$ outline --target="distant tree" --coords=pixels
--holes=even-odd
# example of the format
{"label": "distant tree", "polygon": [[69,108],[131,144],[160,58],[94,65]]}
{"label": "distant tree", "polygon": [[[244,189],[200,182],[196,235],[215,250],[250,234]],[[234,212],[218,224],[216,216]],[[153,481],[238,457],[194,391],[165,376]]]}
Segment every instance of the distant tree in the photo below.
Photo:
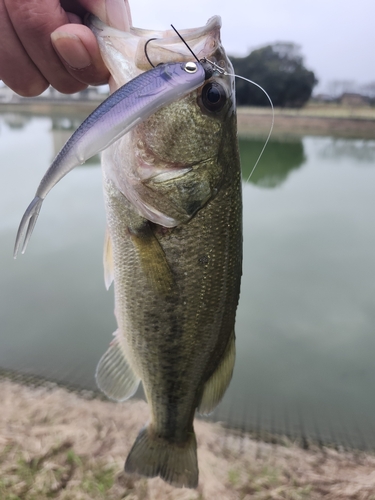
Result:
{"label": "distant tree", "polygon": [[367,96],[369,99],[370,104],[373,106],[375,105],[375,81],[373,81],[369,83],[363,85],[361,90],[361,94]]}
{"label": "distant tree", "polygon": [[[282,107],[301,107],[308,101],[311,96],[313,88],[318,82],[313,72],[308,70],[304,66],[299,46],[289,42],[271,44],[253,51],[247,56],[242,58],[230,57],[236,73],[252,80],[264,88],[270,96],[275,106]],[[237,104],[242,105],[265,106],[269,105],[267,98],[259,89],[240,79],[236,79],[236,88]]]}
{"label": "distant tree", "polygon": [[327,92],[331,97],[335,99],[339,99],[343,94],[348,93],[358,93],[358,87],[357,83],[353,80],[341,80],[335,79],[337,80],[332,80],[328,82],[327,87]]}
{"label": "distant tree", "polygon": [[373,106],[375,105],[375,81],[371,81],[367,83],[359,83],[354,80],[332,80],[327,83],[325,90],[327,94],[333,99],[340,102],[342,98],[345,94],[355,94],[364,98],[364,103],[367,103]]}

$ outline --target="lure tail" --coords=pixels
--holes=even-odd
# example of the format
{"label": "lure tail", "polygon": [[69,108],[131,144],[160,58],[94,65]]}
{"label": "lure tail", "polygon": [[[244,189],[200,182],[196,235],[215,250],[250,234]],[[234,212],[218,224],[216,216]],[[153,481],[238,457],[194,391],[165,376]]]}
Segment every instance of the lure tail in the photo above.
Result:
{"label": "lure tail", "polygon": [[178,443],[168,441],[164,438],[157,435],[153,430],[151,425],[150,425],[141,430],[127,458],[125,465],[125,471],[131,473],[137,473],[147,477],[154,477],[159,476],[168,483],[176,487],[181,487],[196,488],[198,484],[197,446],[195,434],[193,430],[189,434],[186,442]]}
{"label": "lure tail", "polygon": [[14,258],[16,258],[24,236],[25,236],[22,246],[22,253],[24,253],[29,240],[30,240],[33,230],[37,221],[38,217],[42,204],[44,200],[38,196],[36,196],[29,205],[22,219],[17,233],[15,245],[14,250]]}

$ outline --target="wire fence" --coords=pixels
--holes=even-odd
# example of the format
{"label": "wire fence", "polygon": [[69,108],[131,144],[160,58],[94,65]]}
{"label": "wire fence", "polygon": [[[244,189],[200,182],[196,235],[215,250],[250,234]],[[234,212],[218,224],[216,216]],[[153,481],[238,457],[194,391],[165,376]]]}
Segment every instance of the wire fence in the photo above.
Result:
{"label": "wire fence", "polygon": [[[253,439],[274,444],[288,445],[292,442],[305,449],[314,448],[332,447],[339,451],[346,451],[357,450],[375,454],[375,427],[372,422],[363,420],[359,423],[355,415],[345,415],[345,420],[338,409],[318,415],[312,410],[304,413],[297,407],[291,408],[284,405],[259,400],[251,404],[247,401],[229,400],[220,404],[213,414],[207,417],[196,416],[206,421],[221,422],[228,431],[228,439],[237,439],[240,453],[244,442],[243,437],[250,434]],[[79,383],[79,373],[71,374],[70,382],[65,378],[37,376],[30,371],[15,371],[0,368],[0,381],[6,379],[34,387],[44,387],[52,390],[58,386],[74,392],[87,399],[107,399],[93,384],[89,384],[84,379]],[[144,392],[140,389],[135,397],[142,398]]]}

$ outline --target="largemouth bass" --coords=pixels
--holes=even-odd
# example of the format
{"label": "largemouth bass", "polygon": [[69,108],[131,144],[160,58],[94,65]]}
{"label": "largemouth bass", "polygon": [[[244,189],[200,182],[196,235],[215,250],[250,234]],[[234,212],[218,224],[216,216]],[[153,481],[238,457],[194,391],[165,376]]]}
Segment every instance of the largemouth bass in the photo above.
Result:
{"label": "largemouth bass", "polygon": [[24,251],[36,222],[43,200],[52,187],[75,166],[107,147],[102,156],[103,179],[107,220],[104,261],[106,287],[114,281],[117,330],[109,348],[99,362],[96,375],[98,385],[108,397],[120,401],[130,398],[142,382],[151,413],[150,422],[139,434],[126,460],[125,470],[150,477],[159,476],[174,486],[196,487],[198,483],[197,445],[193,425],[195,410],[203,414],[210,414],[222,398],[231,380],[235,359],[235,341],[234,324],[239,295],[242,260],[242,217],[240,165],[237,141],[234,87],[233,77],[214,70],[218,67],[231,74],[232,68],[220,41],[220,19],[216,15],[202,28],[180,31],[184,38],[201,62],[191,62],[192,55],[173,31],[156,32],[132,28],[128,5],[119,3],[123,8],[124,32],[108,26],[93,16],[87,21],[98,40],[103,58],[111,73],[110,87],[113,94],[81,125],[56,158],[42,180],[34,198],[22,218],[15,245],[15,255],[21,246]]}
{"label": "largemouth bass", "polygon": [[[237,141],[234,86],[233,76],[212,76],[197,90],[158,111],[105,151],[102,160],[108,229],[104,260],[107,287],[114,279],[115,297],[115,312],[118,328],[111,346],[100,361],[97,371],[98,386],[111,398],[124,401],[135,392],[141,379],[150,409],[150,422],[140,432],[126,460],[125,470],[151,477],[158,475],[174,486],[196,487],[198,483],[197,453],[193,422],[196,409],[203,414],[209,414],[217,406],[230,382],[235,360],[235,341],[234,324],[239,295],[242,259],[242,217],[240,165]],[[191,55],[173,31],[147,31],[130,27],[128,32],[117,31],[93,19],[90,26],[98,38],[102,56],[112,75],[111,86],[112,91],[154,65],[167,62],[191,60]],[[232,68],[220,41],[221,18],[215,16],[202,28],[180,31],[182,35],[199,59],[207,58],[231,73]]]}

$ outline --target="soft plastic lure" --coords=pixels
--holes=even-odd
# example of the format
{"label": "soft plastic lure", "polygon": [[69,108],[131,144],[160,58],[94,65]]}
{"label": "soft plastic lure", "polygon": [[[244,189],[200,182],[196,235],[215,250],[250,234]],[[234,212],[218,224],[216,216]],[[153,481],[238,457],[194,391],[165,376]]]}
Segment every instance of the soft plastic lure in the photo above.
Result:
{"label": "soft plastic lure", "polygon": [[95,109],[70,138],[56,157],[42,179],[35,196],[23,215],[17,234],[14,251],[15,259],[22,244],[22,253],[24,253],[33,231],[43,202],[49,191],[71,170],[106,148],[159,109],[188,94],[203,84],[214,72],[212,64],[206,62],[165,63],[141,74],[117,90]]}

